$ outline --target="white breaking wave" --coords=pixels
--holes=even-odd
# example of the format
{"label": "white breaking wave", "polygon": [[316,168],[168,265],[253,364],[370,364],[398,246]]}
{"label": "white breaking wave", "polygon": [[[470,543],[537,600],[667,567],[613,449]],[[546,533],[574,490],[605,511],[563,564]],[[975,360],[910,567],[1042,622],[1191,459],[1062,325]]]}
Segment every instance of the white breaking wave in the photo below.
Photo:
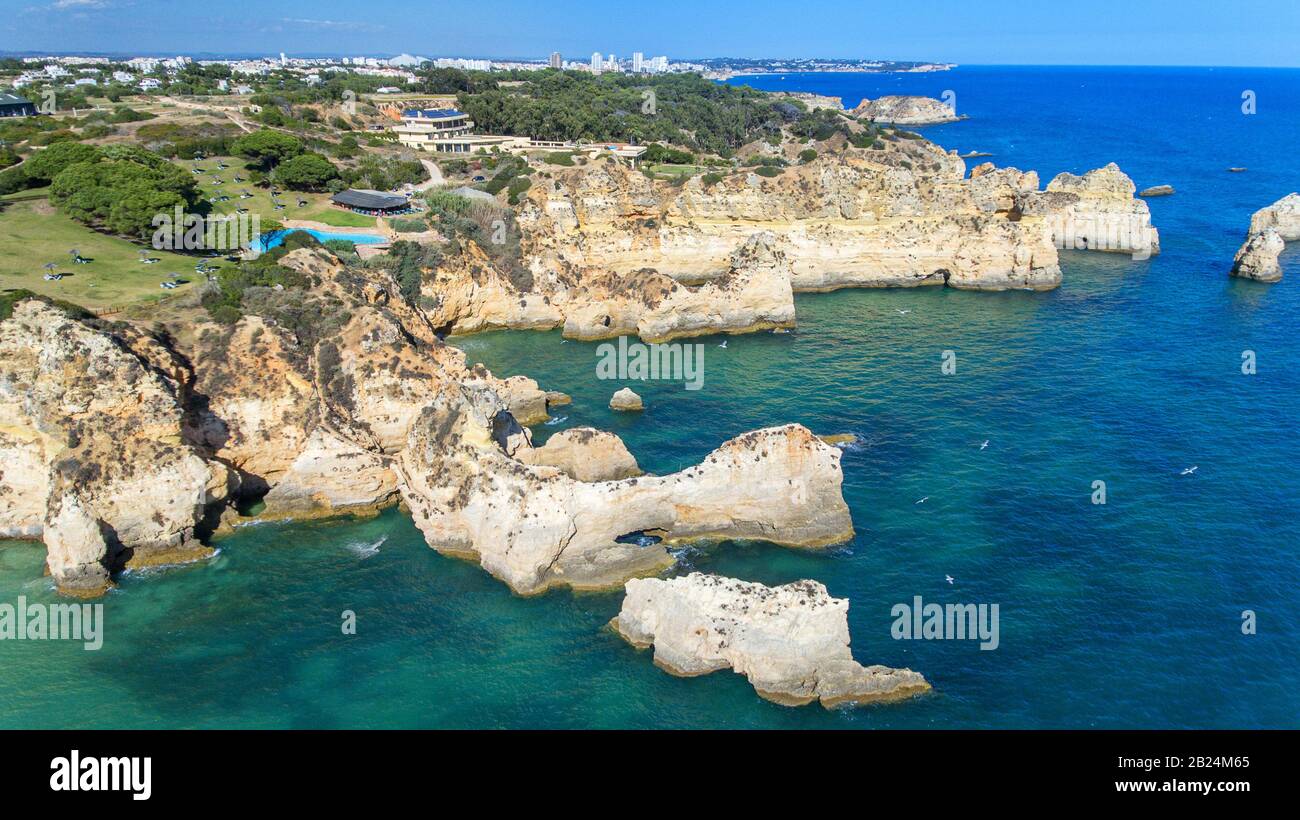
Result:
{"label": "white breaking wave", "polygon": [[347,545],[347,549],[351,551],[363,559],[370,557],[378,553],[380,548],[387,539],[386,535],[374,542],[369,544],[361,542],[354,542]]}

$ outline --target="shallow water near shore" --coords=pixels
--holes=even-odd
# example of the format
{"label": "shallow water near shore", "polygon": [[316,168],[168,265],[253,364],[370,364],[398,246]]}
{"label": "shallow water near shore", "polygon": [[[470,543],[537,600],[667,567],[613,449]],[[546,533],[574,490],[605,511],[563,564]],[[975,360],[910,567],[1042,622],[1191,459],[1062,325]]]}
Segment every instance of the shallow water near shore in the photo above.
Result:
{"label": "shallow water near shore", "polygon": [[[799,421],[819,433],[857,433],[844,455],[844,490],[858,534],[850,544],[821,553],[729,541],[684,552],[683,566],[773,584],[813,577],[850,602],[849,622],[858,661],[914,668],[932,681],[934,694],[906,703],[837,711],[770,705],[732,672],[676,680],[604,628],[621,596],[560,592],[522,599],[472,564],[437,555],[396,509],[363,521],[256,524],[218,542],[218,556],[189,567],[128,574],[105,600],[104,648],[89,653],[77,642],[0,641],[0,727],[1211,727],[1300,727],[1300,596],[1295,591],[1300,543],[1300,443],[1296,436],[1300,252],[1287,249],[1284,282],[1270,287],[1225,276],[1252,212],[1300,186],[1300,71],[971,68],[931,75],[789,75],[746,79],[751,84],[857,97],[954,90],[967,121],[922,130],[944,147],[995,152],[992,161],[1052,175],[1117,162],[1141,186],[1172,183],[1179,193],[1150,203],[1164,253],[1148,261],[1085,252],[1063,252],[1064,285],[1051,293],[979,294],[937,288],[800,295],[797,332],[685,340],[704,345],[704,388],[686,392],[681,384],[597,381],[597,344],[561,340],[559,333],[498,332],[452,340],[503,377],[522,372],[574,397],[560,423],[533,428],[538,441],[569,426],[592,425],[618,433],[648,472],[667,472],[691,465],[729,437],[759,427]],[[895,641],[891,608],[918,595],[926,601],[999,604],[1000,646],[981,652],[976,641]],[[54,601],[37,544],[0,545],[0,602]],[[610,394],[629,385],[646,399],[644,414],[618,414],[606,408]],[[1260,114],[1240,115],[1241,90],[1255,90]],[[1258,374],[1241,374],[1242,350],[1256,352]],[[1256,611],[1259,634],[1242,635],[1241,614]],[[956,374],[939,369],[944,349],[956,353]],[[1090,503],[1097,480],[1106,481],[1107,504]],[[356,613],[356,635],[340,630],[344,610]]]}

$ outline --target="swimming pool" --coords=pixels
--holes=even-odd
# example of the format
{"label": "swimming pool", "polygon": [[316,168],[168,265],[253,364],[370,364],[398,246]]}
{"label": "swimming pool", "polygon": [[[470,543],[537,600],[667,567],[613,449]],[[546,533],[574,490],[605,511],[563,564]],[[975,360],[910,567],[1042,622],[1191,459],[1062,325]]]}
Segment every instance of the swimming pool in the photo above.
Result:
{"label": "swimming pool", "polygon": [[259,241],[259,252],[264,252],[281,245],[288,234],[300,231],[308,233],[323,243],[330,240],[342,240],[352,242],[359,245],[366,244],[378,244],[387,242],[388,238],[375,234],[331,232],[312,229],[283,229],[262,234]]}

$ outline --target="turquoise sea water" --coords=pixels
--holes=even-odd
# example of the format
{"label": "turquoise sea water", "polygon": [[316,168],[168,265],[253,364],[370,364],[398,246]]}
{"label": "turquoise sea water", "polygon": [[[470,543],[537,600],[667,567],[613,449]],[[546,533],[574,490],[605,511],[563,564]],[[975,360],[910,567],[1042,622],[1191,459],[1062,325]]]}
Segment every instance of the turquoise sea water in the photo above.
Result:
{"label": "turquoise sea water", "polygon": [[[859,535],[842,548],[816,555],[763,544],[723,543],[686,554],[686,566],[774,584],[814,577],[849,601],[854,654],[861,662],[911,666],[935,684],[933,695],[903,704],[834,712],[780,707],[758,699],[742,677],[727,672],[686,680],[668,676],[602,627],[618,608],[620,595],[556,593],[521,599],[473,565],[437,555],[398,511],[357,522],[256,525],[220,542],[221,555],[198,566],[126,576],[107,600],[104,649],[87,653],[77,644],[0,642],[0,726],[362,727],[1239,727],[1300,725],[1299,446],[1296,435],[1300,252],[1287,250],[1288,278],[1272,287],[1225,277],[1252,211],[1300,187],[1300,71],[973,68],[932,75],[787,75],[748,82],[855,97],[954,90],[967,121],[924,130],[945,147],[993,151],[993,160],[1050,176],[1115,161],[1142,186],[1169,183],[1178,194],[1150,202],[1165,252],[1149,261],[1081,252],[1063,253],[1064,285],[1051,293],[977,294],[949,290],[849,291],[797,297],[797,333],[705,339],[705,388],[695,393],[669,383],[632,384],[648,403],[643,415],[620,415],[605,406],[618,383],[595,380],[596,347],[548,333],[502,332],[454,340],[500,375],[525,373],[575,398],[538,436],[587,423],[620,433],[646,470],[664,472],[690,465],[729,437],[757,427],[797,420],[822,433],[857,432],[865,442],[844,453],[845,493]],[[893,641],[890,608],[917,595],[928,601],[1000,604],[1000,647],[984,653],[971,641]],[[52,599],[38,544],[0,546],[0,602]],[[1240,114],[1242,90],[1255,90],[1259,114]],[[1257,612],[1258,635],[1241,634],[1244,609]],[[357,635],[340,634],[342,611],[357,613]],[[1258,374],[1241,375],[1241,353],[1256,352]],[[1095,480],[1107,482],[1108,504],[1089,503]],[[941,374],[940,355],[955,350],[957,374]]]}

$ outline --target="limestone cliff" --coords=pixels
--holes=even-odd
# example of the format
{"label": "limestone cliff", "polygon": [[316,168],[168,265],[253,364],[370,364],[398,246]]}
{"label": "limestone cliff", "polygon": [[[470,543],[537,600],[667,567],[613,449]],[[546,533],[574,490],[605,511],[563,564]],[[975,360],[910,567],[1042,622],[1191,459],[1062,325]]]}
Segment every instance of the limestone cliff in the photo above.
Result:
{"label": "limestone cliff", "polygon": [[[198,321],[183,313],[149,329],[74,315],[37,299],[22,300],[0,325],[0,537],[44,537],[50,572],[65,593],[101,593],[122,567],[189,560],[211,554],[204,541],[215,528],[240,522],[232,502],[264,500],[266,517],[306,517],[368,512],[403,498],[432,547],[473,557],[519,592],[538,592],[556,584],[599,587],[671,565],[666,543],[693,538],[755,538],[797,546],[817,546],[847,539],[853,530],[840,490],[839,452],[795,426],[749,433],[721,446],[703,464],[666,477],[642,476],[623,443],[613,434],[577,429],[535,449],[519,419],[545,418],[547,394],[525,376],[501,380],[442,342],[428,315],[401,298],[395,281],[383,271],[346,268],[326,253],[300,249],[278,263],[305,276],[310,287],[245,291],[246,315],[231,326]],[[657,537],[623,538],[647,529],[662,534]]]}
{"label": "limestone cliff", "polygon": [[1047,218],[1053,244],[1058,248],[1129,253],[1140,259],[1159,254],[1159,233],[1151,224],[1149,208],[1146,202],[1135,197],[1136,185],[1113,162],[1080,176],[1067,173],[1058,174],[1047,186],[1045,192],[1023,197],[1022,212],[1031,215],[1041,215]]}
{"label": "limestone cliff", "polygon": [[647,545],[635,536],[645,533],[668,542],[696,539],[759,539],[792,546],[816,547],[841,542],[852,536],[852,524],[841,494],[840,452],[797,425],[751,432],[723,444],[699,465],[674,474],[592,482],[576,480],[557,468],[525,465],[509,455],[519,444],[513,441],[510,423],[495,393],[452,385],[424,410],[412,426],[410,442],[400,460],[402,495],[418,527],[435,550],[472,559],[518,592],[531,595],[555,586],[602,588],[670,566],[674,560],[661,543]]}
{"label": "limestone cliff", "polygon": [[852,658],[847,618],[848,600],[831,598],[823,585],[809,579],[776,587],[694,572],[688,576],[669,579],[640,579],[628,581],[621,611],[610,624],[620,635],[638,648],[654,647],[654,664],[677,676],[697,676],[728,668],[746,676],[760,696],[787,705],[803,705],[818,700],[826,707],[903,699],[931,689],[923,677],[912,670],[860,665]]}
{"label": "limestone cliff", "polygon": [[131,347],[137,332],[77,317],[35,298],[16,303],[11,317],[0,323],[0,534],[9,537],[43,535],[49,548],[49,568],[61,590],[76,594],[97,594],[107,587],[111,572],[125,567],[186,560],[209,552],[198,540],[208,506],[226,499],[234,478],[224,465],[206,457],[183,436],[185,386]]}
{"label": "limestone cliff", "polygon": [[875,101],[865,98],[849,112],[858,118],[875,123],[885,123],[904,126],[916,126],[952,122],[960,119],[951,106],[940,100],[923,96],[892,95],[879,97]]}
{"label": "limestone cliff", "polygon": [[915,135],[884,133],[871,148],[855,148],[838,135],[810,162],[779,169],[738,169],[672,183],[654,179],[612,160],[550,171],[546,184],[531,186],[519,206],[520,258],[529,266],[526,287],[501,274],[471,241],[427,273],[421,291],[435,325],[456,334],[492,327],[535,328],[563,327],[565,336],[590,339],[636,334],[649,341],[714,332],[742,332],[794,324],[791,292],[844,288],[942,285],[971,290],[1052,289],[1061,283],[1057,247],[1121,251],[1140,256],[1159,252],[1159,237],[1131,180],[1112,164],[1080,176],[1061,174],[1041,191],[1037,174],[983,163],[966,175],[964,160]]}

